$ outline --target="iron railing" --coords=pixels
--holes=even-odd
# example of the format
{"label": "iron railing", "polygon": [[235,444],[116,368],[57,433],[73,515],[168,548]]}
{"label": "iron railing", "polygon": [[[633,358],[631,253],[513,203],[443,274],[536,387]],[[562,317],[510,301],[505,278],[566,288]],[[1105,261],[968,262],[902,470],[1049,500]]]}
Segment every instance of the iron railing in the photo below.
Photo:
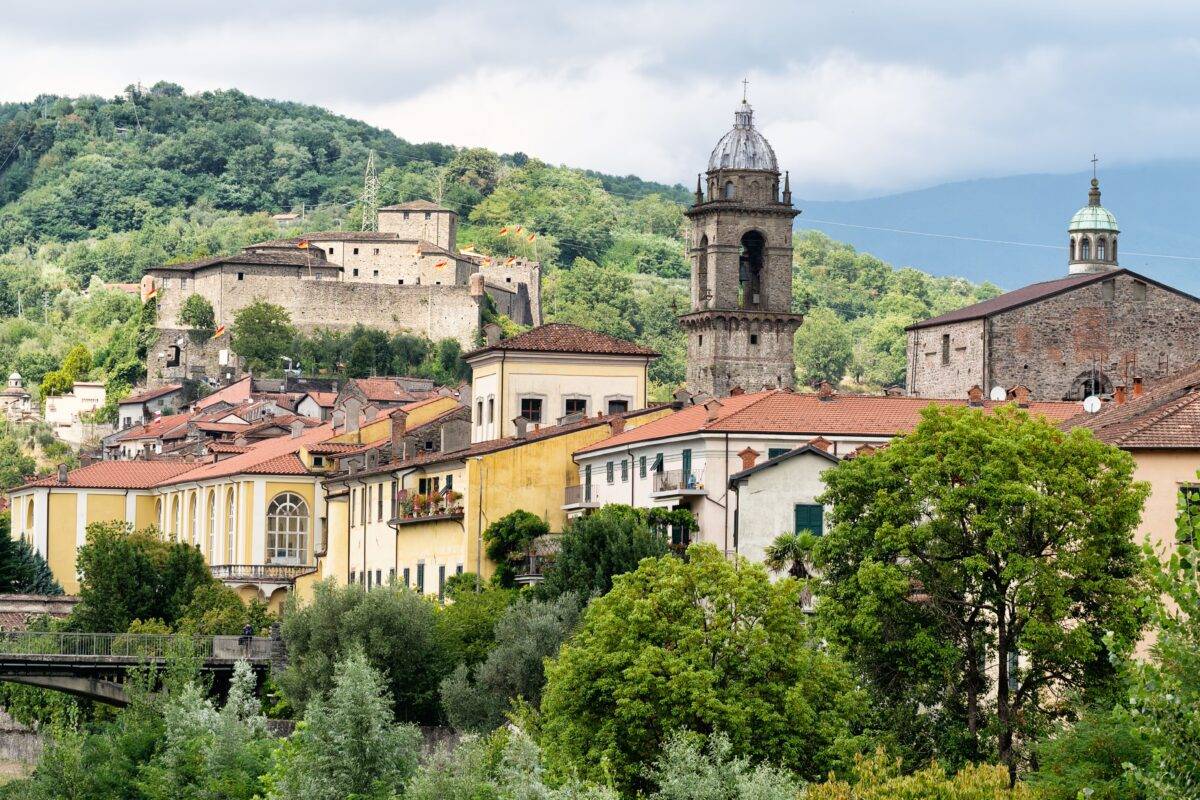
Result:
{"label": "iron railing", "polygon": [[580,485],[565,486],[564,499],[564,505],[581,505],[593,502],[594,494],[591,484],[580,484]]}
{"label": "iron railing", "polygon": [[252,564],[250,565],[216,565],[210,566],[210,571],[213,577],[219,580],[238,580],[289,583],[299,577],[315,570],[315,566],[307,565],[265,564]]}
{"label": "iron railing", "polygon": [[0,660],[5,656],[27,656],[47,659],[133,661],[160,660],[185,655],[204,659],[270,661],[277,641],[266,637],[241,636],[196,636],[180,634],[135,634],[21,631],[0,631]]}
{"label": "iron railing", "polygon": [[694,472],[678,469],[654,473],[654,492],[699,490],[703,487],[701,480]]}

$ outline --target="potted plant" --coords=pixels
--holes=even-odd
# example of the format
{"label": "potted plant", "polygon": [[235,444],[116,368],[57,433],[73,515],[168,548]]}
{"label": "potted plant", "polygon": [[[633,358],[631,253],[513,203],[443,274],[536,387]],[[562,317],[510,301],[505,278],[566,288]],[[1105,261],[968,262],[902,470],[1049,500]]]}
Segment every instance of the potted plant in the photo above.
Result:
{"label": "potted plant", "polygon": [[424,515],[429,505],[429,498],[423,494],[415,494],[412,499],[412,504],[414,516],[420,516]]}
{"label": "potted plant", "polygon": [[445,494],[445,498],[448,508],[451,513],[460,513],[462,510],[461,502],[462,497],[462,493],[452,490],[448,490]]}

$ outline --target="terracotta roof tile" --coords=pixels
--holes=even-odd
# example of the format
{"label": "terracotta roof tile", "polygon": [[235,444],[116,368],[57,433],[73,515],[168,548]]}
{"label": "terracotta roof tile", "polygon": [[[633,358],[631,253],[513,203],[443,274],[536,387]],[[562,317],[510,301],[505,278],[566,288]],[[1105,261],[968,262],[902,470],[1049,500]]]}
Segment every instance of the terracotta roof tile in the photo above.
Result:
{"label": "terracotta roof tile", "polygon": [[412,389],[406,388],[402,382],[403,378],[379,377],[353,379],[352,383],[359,388],[367,399],[372,402],[409,403],[426,399],[436,390]]}
{"label": "terracotta roof tile", "polygon": [[195,469],[197,464],[178,461],[101,461],[68,472],[66,485],[59,483],[56,474],[32,481],[17,489],[35,487],[102,488],[125,489],[147,489],[160,482]]}
{"label": "terracotta roof tile", "polygon": [[[263,440],[249,446],[246,452],[210,464],[195,466],[191,471],[164,478],[158,485],[205,480],[243,473],[254,474],[306,474],[302,467],[295,466],[299,459],[294,462],[280,457],[298,453],[301,448],[327,439],[334,435],[332,425],[322,425],[311,429],[296,438],[288,435]],[[277,473],[268,470],[280,469]]]}
{"label": "terracotta roof tile", "polygon": [[497,350],[519,352],[552,352],[656,357],[660,354],[655,351],[628,341],[566,323],[548,323],[534,328],[511,338],[466,354],[467,358]]}
{"label": "terracotta roof tile", "polygon": [[168,264],[151,267],[148,271],[191,272],[219,265],[276,266],[282,267],[310,269],[314,268],[340,270],[338,265],[328,262],[319,248],[295,248],[280,247],[271,248],[269,252],[253,252],[248,249],[232,255],[176,264]]}
{"label": "terracotta roof tile", "polygon": [[186,413],[180,413],[157,418],[145,424],[132,427],[124,433],[117,437],[117,441],[124,441],[162,438],[169,435],[173,432],[186,432],[186,426],[192,415]]}
{"label": "terracotta roof tile", "polygon": [[[778,433],[820,435],[894,436],[914,429],[921,419],[921,411],[931,404],[966,406],[967,399],[940,399],[870,395],[836,395],[830,400],[821,400],[817,394],[772,390],[722,398],[710,420],[708,408],[702,405],[691,405],[667,416],[581,449],[580,454],[643,442],[703,432]],[[1080,404],[1064,402],[1033,402],[1027,410],[1055,422],[1070,418],[1079,412]],[[986,410],[1006,404],[988,401],[983,405]]]}
{"label": "terracotta roof tile", "polygon": [[183,387],[179,384],[170,384],[154,389],[147,390],[136,394],[129,395],[119,401],[118,405],[137,403],[142,403],[179,391]]}
{"label": "terracotta roof tile", "polygon": [[1161,382],[1140,397],[1131,399],[1122,404],[1110,403],[1095,414],[1079,414],[1060,426],[1066,429],[1085,427],[1092,430],[1098,438],[1110,444],[1129,449],[1200,449],[1200,364]]}
{"label": "terracotta roof tile", "polygon": [[310,398],[321,408],[332,408],[335,404],[337,396],[337,392],[309,391],[305,394]]}

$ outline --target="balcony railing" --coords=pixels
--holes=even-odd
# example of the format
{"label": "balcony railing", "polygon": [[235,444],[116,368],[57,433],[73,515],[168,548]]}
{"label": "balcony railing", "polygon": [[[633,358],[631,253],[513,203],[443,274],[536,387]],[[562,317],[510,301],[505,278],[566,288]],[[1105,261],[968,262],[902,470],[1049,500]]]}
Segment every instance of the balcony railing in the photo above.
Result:
{"label": "balcony railing", "polygon": [[316,568],[310,565],[264,564],[252,564],[250,565],[215,565],[210,567],[210,571],[213,577],[219,580],[244,581],[250,581],[272,583],[290,583],[300,576],[313,572]]}
{"label": "balcony railing", "polygon": [[575,506],[586,505],[595,503],[595,493],[593,487],[589,484],[583,484],[579,485],[566,486],[564,494],[564,506]]}
{"label": "balcony railing", "polygon": [[703,492],[703,485],[701,477],[690,471],[678,470],[668,470],[654,474],[654,493],[675,492]]}

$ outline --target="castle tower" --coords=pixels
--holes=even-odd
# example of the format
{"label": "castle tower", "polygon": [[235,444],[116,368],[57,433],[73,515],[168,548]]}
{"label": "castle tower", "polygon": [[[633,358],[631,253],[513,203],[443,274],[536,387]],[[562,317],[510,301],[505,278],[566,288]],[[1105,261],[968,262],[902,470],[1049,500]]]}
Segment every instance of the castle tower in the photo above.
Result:
{"label": "castle tower", "polygon": [[691,263],[691,311],[679,319],[688,336],[687,385],[691,391],[726,397],[736,386],[748,392],[768,387],[789,389],[794,383],[793,338],[803,316],[792,313],[792,220],[799,212],[792,207],[789,181],[785,174],[782,190],[776,157],[768,141],[754,128],[752,107],[744,99],[735,113],[735,126],[719,140],[710,157],[703,186],[698,176],[694,204],[685,214],[690,219],[689,252]]}
{"label": "castle tower", "polygon": [[1075,213],[1069,224],[1069,274],[1096,273],[1118,269],[1117,252],[1117,242],[1119,231],[1115,216],[1100,204],[1100,192],[1097,178],[1092,178],[1088,204]]}

